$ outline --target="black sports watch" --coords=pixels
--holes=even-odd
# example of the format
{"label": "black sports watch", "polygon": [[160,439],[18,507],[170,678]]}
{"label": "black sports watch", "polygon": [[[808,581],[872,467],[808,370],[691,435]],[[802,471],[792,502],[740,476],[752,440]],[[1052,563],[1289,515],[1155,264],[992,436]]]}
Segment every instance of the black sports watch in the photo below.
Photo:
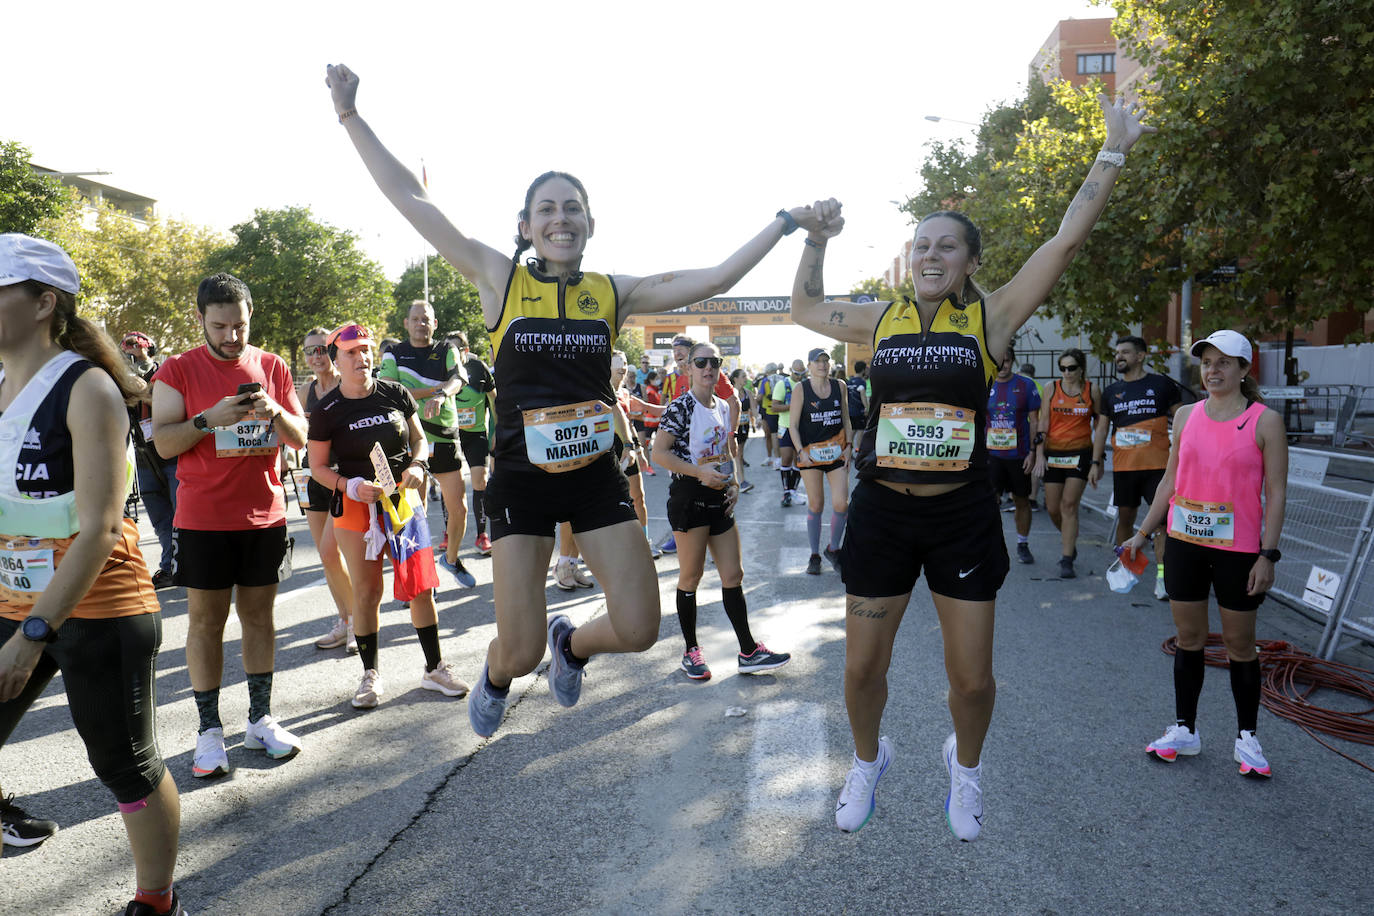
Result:
{"label": "black sports watch", "polygon": [[22,635],[27,639],[34,642],[53,643],[57,638],[57,633],[46,619],[38,616],[29,616],[22,621],[21,628]]}
{"label": "black sports watch", "polygon": [[1273,549],[1260,549],[1257,554],[1273,563],[1278,563],[1282,555],[1280,550],[1276,548]]}
{"label": "black sports watch", "polygon": [[209,427],[208,421],[203,411],[193,417],[192,421],[195,429],[202,431],[208,431]]}

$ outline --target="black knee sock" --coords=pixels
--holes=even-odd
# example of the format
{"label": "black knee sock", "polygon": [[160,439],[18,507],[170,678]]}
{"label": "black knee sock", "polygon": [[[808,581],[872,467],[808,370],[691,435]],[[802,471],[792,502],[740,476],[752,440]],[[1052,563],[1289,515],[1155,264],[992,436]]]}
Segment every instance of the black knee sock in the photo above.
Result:
{"label": "black knee sock", "polygon": [[485,515],[484,504],[484,490],[473,489],[471,492],[471,516],[475,522],[475,528],[478,535],[486,533],[487,520]]}
{"label": "black knee sock", "polygon": [[679,621],[686,647],[688,649],[698,646],[696,629],[697,617],[696,591],[685,591],[681,589],[676,589],[676,604]]}
{"label": "black knee sock", "polygon": [[211,728],[223,728],[219,715],[218,702],[220,689],[217,687],[206,691],[193,691],[199,717],[199,733],[203,733]]}
{"label": "black knee sock", "polygon": [[1230,677],[1239,730],[1256,732],[1257,718],[1261,694],[1261,669],[1260,662],[1258,658],[1245,662],[1229,661]]}
{"label": "black knee sock", "polygon": [[484,671],[486,683],[486,689],[489,694],[497,698],[504,698],[508,696],[510,687],[509,683],[506,687],[498,687],[491,681],[489,671]]}
{"label": "black knee sock", "polygon": [[248,717],[250,722],[257,722],[262,716],[270,714],[270,703],[273,673],[269,672],[254,674],[250,673],[246,675],[249,698],[249,712]]}
{"label": "black knee sock", "polygon": [[425,657],[425,666],[426,672],[433,671],[442,660],[437,624],[423,627],[416,627],[416,632]]}
{"label": "black knee sock", "polygon": [[728,619],[734,629],[741,648],[741,654],[750,655],[755,649],[757,644],[752,635],[749,626],[747,616],[747,607],[742,586],[722,587],[722,596],[724,608]]}
{"label": "black knee sock", "polygon": [[1199,695],[1204,681],[1205,667],[1203,650],[1188,651],[1180,649],[1176,650],[1174,661],[1174,679],[1176,698],[1176,722],[1196,732],[1195,722]]}
{"label": "black knee sock", "polygon": [[354,634],[358,646],[359,656],[365,670],[378,670],[378,633],[366,635]]}
{"label": "black knee sock", "polygon": [[785,468],[780,468],[779,471],[781,487],[784,492],[789,489],[789,471]]}

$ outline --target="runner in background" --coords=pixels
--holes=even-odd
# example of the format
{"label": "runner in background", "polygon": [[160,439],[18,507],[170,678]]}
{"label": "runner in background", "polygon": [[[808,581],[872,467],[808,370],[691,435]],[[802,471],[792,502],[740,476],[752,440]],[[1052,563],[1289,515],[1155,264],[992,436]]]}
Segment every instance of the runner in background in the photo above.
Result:
{"label": "runner in background", "polygon": [[740,404],[740,411],[735,434],[736,445],[734,452],[734,459],[736,475],[740,482],[740,493],[746,493],[753,489],[754,485],[746,479],[743,469],[748,463],[743,456],[752,426],[757,426],[757,409],[754,397],[748,388],[749,382],[745,369],[738,368],[729,376]]}
{"label": "runner in background", "polygon": [[1059,358],[1060,379],[1055,381],[1049,397],[1043,398],[1040,422],[1046,433],[1036,437],[1037,454],[1034,472],[1044,480],[1047,511],[1061,535],[1060,579],[1075,579],[1074,562],[1077,556],[1076,542],[1079,530],[1079,508],[1093,458],[1093,418],[1100,413],[1100,397],[1086,377],[1086,357],[1082,350],[1072,348],[1065,351]]}
{"label": "runner in background", "polygon": [[830,357],[824,348],[813,348],[808,355],[808,375],[793,392],[789,414],[788,431],[796,449],[797,461],[806,490],[808,539],[811,552],[806,573],[819,576],[821,568],[820,531],[825,502],[825,488],[829,484],[832,509],[829,542],[824,551],[825,559],[839,572],[838,552],[848,512],[848,465],[852,435],[847,400],[848,392],[845,384],[829,377]]}
{"label": "runner in background", "polygon": [[[353,586],[339,549],[330,512],[331,491],[313,479],[307,459],[305,466],[297,472],[297,479],[305,478],[304,498],[300,503],[306,516],[310,532],[319,554],[328,589],[337,611],[337,616],[330,630],[315,641],[316,648],[324,650],[343,647],[348,655],[359,651],[352,625]],[[307,423],[313,410],[324,396],[339,385],[339,373],[329,356],[326,341],[329,331],[319,326],[308,331],[303,341],[302,352],[313,377],[298,386],[297,396],[303,407]]]}
{"label": "runner in background", "polygon": [[[630,392],[628,385],[632,376],[627,372],[625,354],[617,349],[611,356],[611,383],[617,399],[616,429],[623,448],[621,465],[626,477],[636,514],[649,544],[652,558],[659,559],[663,552],[649,540],[647,525],[647,509],[645,503],[642,474],[648,463],[642,429],[643,419],[649,412],[661,417],[662,408],[650,404]],[[637,418],[638,425],[631,421]]]}
{"label": "runner in background", "polygon": [[[1170,450],[1169,423],[1183,401],[1182,391],[1171,378],[1144,370],[1148,347],[1142,337],[1128,336],[1118,339],[1115,349],[1115,365],[1119,380],[1106,387],[1101,394],[1101,412],[1097,419],[1093,447],[1093,461],[1088,480],[1094,487],[1103,475],[1106,445],[1112,429],[1113,503],[1118,509],[1114,541],[1119,545],[1133,533],[1139,504],[1143,500],[1148,508],[1163,477]],[[1163,558],[1168,537],[1161,529],[1155,535],[1154,544],[1157,566],[1155,598],[1167,601]]]}
{"label": "runner in background", "polygon": [[[151,397],[150,389],[146,389],[137,402],[130,407],[131,433],[136,458],[138,491],[161,548],[159,567],[152,576],[154,588],[159,590],[172,587],[172,533],[177,484],[176,459],[163,459],[152,445]],[[139,331],[129,331],[122,339],[120,349],[137,375],[149,384],[159,365],[154,359],[158,348],[149,336]]]}
{"label": "runner in background", "polygon": [[779,468],[780,464],[778,456],[776,439],[778,432],[778,416],[781,409],[773,403],[772,394],[778,365],[770,362],[766,365],[764,374],[759,380],[756,386],[759,402],[758,407],[765,440],[766,457],[761,465],[766,468]]}
{"label": "runner in background", "polygon": [[[458,349],[459,364],[463,367],[464,385],[454,396],[454,409],[459,430],[458,441],[468,466],[471,480],[470,515],[476,532],[474,546],[483,556],[491,554],[491,541],[487,531],[488,520],[485,512],[486,464],[490,453],[489,424],[494,420],[495,382],[489,367],[471,351],[466,334],[454,330],[447,335],[449,342]],[[445,503],[445,529],[447,538],[448,518]]]}
{"label": "runner in background", "polygon": [[1204,678],[1209,594],[1216,594],[1238,724],[1232,754],[1242,776],[1267,779],[1273,774],[1256,735],[1261,692],[1261,668],[1256,649],[1256,613],[1273,582],[1286,506],[1288,451],[1283,416],[1260,403],[1258,386],[1248,374],[1252,357],[1250,341],[1233,330],[1220,330],[1193,345],[1191,354],[1199,359],[1207,400],[1179,408],[1168,465],[1139,530],[1123,544],[1132,559],[1158,527],[1165,527],[1171,542],[1165,554],[1165,581],[1178,634],[1173,670],[1176,722],[1145,748],[1149,755],[1167,762],[1200,753],[1201,743],[1196,724],[1198,701]]}
{"label": "runner in background", "polygon": [[867,406],[871,395],[871,388],[868,378],[868,365],[866,361],[858,360],[854,362],[854,374],[845,382],[848,389],[848,409],[851,428],[854,434],[853,449],[857,452],[866,423]]}
{"label": "runner in background", "polygon": [[987,425],[987,437],[990,481],[995,494],[1010,493],[1014,503],[1018,561],[1026,565],[1034,562],[1028,543],[1031,520],[1031,483],[1035,457],[1031,443],[1037,439],[1040,398],[1034,382],[1024,376],[1011,373],[1016,358],[1012,347],[1008,346],[989,391]]}
{"label": "runner in background", "polygon": [[772,406],[777,409],[779,469],[782,488],[781,507],[789,507],[794,504],[797,486],[800,481],[800,476],[796,469],[796,447],[789,433],[790,423],[790,413],[794,390],[805,377],[806,368],[801,359],[792,361],[789,375],[779,375],[772,385]]}

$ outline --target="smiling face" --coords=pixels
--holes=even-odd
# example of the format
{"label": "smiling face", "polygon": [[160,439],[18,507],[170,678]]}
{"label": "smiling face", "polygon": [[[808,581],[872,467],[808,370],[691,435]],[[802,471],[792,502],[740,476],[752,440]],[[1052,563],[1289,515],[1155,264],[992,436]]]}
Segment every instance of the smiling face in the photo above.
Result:
{"label": "smiling face", "polygon": [[963,225],[952,217],[936,216],[927,219],[918,225],[911,255],[911,270],[918,300],[936,302],[952,296],[958,296],[963,289],[965,280],[978,269],[979,259],[971,254]]}
{"label": "smiling face", "polygon": [[1132,375],[1144,364],[1145,352],[1137,348],[1133,342],[1124,342],[1117,345],[1114,352],[1115,367],[1119,376]]}
{"label": "smiling face", "polygon": [[200,320],[207,345],[214,357],[226,361],[236,360],[242,355],[248,343],[251,308],[243,300],[236,303],[208,303],[200,314]]}
{"label": "smiling face", "polygon": [[1239,358],[1227,355],[1209,344],[1203,350],[1201,356],[1201,377],[1205,388],[1209,395],[1228,395],[1238,390],[1248,368]]}
{"label": "smiling face", "polygon": [[555,176],[540,183],[534,190],[527,217],[519,223],[521,237],[530,241],[538,257],[552,263],[572,263],[579,260],[595,226],[582,193],[566,178]]}
{"label": "smiling face", "polygon": [[317,377],[327,373],[331,365],[328,355],[324,335],[313,334],[306,336],[303,342],[303,353],[307,365]]}

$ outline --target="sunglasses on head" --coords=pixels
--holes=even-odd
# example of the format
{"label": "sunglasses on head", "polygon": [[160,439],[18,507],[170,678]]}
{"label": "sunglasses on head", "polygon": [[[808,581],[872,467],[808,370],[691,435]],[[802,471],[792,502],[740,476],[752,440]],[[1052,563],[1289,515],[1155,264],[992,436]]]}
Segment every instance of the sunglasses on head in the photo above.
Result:
{"label": "sunglasses on head", "polygon": [[308,357],[323,355],[327,352],[327,347],[324,345],[303,346],[303,354]]}
{"label": "sunglasses on head", "polygon": [[719,357],[697,357],[692,360],[695,367],[699,369],[704,369],[708,367],[715,369],[719,369],[722,364],[722,359]]}
{"label": "sunglasses on head", "polygon": [[1078,364],[1062,365],[1059,366],[1060,371],[1063,372],[1077,371],[1081,368]]}

